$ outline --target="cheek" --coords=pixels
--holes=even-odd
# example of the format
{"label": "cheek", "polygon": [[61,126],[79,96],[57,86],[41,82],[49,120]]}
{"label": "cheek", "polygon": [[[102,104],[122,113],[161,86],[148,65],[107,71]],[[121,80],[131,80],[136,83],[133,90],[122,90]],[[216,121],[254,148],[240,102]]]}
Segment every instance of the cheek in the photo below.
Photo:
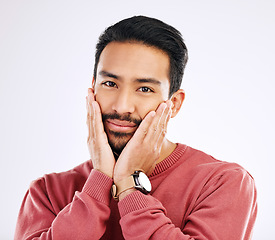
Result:
{"label": "cheek", "polygon": [[167,101],[169,93],[168,92],[169,86],[168,83],[166,87],[166,84],[157,94],[151,95],[153,96],[146,99],[141,99],[144,101],[140,101],[137,105],[138,110],[139,109],[142,119],[151,111],[156,111],[161,103]]}
{"label": "cheek", "polygon": [[101,109],[102,114],[103,113],[107,113],[109,108],[111,107],[111,99],[109,98],[104,97],[102,94],[96,93],[95,94],[95,99],[98,103]]}
{"label": "cheek", "polygon": [[159,98],[161,99],[148,100],[141,103],[137,105],[138,112],[141,118],[144,119],[145,116],[151,111],[156,111],[159,105],[164,101],[166,100]]}

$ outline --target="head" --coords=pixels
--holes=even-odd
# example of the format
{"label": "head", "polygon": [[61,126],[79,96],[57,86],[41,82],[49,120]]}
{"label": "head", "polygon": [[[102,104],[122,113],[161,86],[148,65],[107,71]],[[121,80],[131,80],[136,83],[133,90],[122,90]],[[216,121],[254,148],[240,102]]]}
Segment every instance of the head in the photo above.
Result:
{"label": "head", "polygon": [[184,93],[180,88],[184,70],[188,57],[186,47],[178,30],[156,19],[140,16],[123,20],[106,29],[100,37],[96,48],[93,85],[95,96],[101,107],[104,126],[111,146],[115,152],[119,153],[131,138],[140,123],[149,111],[155,110],[161,102],[171,99],[174,104],[175,112],[174,116],[178,111],[184,98]]}
{"label": "head", "polygon": [[141,16],[135,16],[124,20],[123,20],[109,27],[103,32],[99,38],[96,48],[94,70],[94,77],[96,81],[97,68],[101,53],[108,44],[112,42],[138,42],[148,46],[152,46],[165,52],[168,56],[170,61],[169,78],[170,82],[169,91],[169,98],[179,89],[181,85],[185,67],[188,59],[188,52],[185,44],[179,31],[173,27],[157,19]]}

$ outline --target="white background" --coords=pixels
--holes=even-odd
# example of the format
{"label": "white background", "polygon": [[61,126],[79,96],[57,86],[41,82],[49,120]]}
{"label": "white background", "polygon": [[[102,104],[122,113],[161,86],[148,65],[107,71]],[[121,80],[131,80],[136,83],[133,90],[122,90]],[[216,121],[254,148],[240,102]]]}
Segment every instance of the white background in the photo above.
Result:
{"label": "white background", "polygon": [[187,67],[182,86],[186,92],[186,100],[179,115],[171,121],[168,133],[169,138],[174,141],[184,143],[204,151],[219,159],[241,164],[254,176],[257,185],[259,209],[253,239],[272,239],[274,230],[274,152],[275,135],[274,98],[274,59],[275,49],[274,18],[275,2],[266,0],[229,0],[151,1],[147,0],[131,1],[84,1],[0,0],[0,102],[1,116],[0,121],[1,198],[0,239],[12,239],[19,207],[31,181],[46,173],[64,171],[72,168],[88,159],[85,99],[87,88],[91,85],[95,44],[100,33],[108,26],[126,17],[142,14],[158,18],[178,28],[182,33],[189,50],[190,59]]}

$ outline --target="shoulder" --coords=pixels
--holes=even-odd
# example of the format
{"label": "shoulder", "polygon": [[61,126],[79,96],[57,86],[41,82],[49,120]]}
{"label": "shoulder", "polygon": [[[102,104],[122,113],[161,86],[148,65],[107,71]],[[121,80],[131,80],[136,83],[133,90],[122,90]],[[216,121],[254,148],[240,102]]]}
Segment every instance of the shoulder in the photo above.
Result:
{"label": "shoulder", "polygon": [[46,174],[42,177],[39,178],[35,180],[31,183],[31,186],[36,185],[48,185],[63,184],[67,185],[68,183],[85,181],[88,177],[92,169],[92,167],[89,161],[87,161],[67,171],[61,172],[55,173],[57,172]]}
{"label": "shoulder", "polygon": [[179,144],[180,148],[184,149],[181,155],[179,160],[173,169],[173,174],[179,175],[183,175],[193,183],[196,182],[200,185],[201,184],[206,185],[209,183],[213,184],[215,182],[223,183],[227,181],[231,183],[235,181],[241,184],[245,182],[248,184],[254,185],[254,180],[250,173],[244,168],[240,165],[236,163],[219,160],[208,154],[204,152],[185,145]]}
{"label": "shoulder", "polygon": [[70,202],[71,202],[74,195],[76,191],[81,191],[88,177],[92,167],[89,161],[87,161],[76,167],[70,170],[62,172],[56,173],[45,174],[44,176],[39,178],[31,182],[28,192],[30,198],[39,198],[42,200],[44,199],[51,202],[52,204],[55,203],[57,207],[61,209]]}
{"label": "shoulder", "polygon": [[191,175],[195,178],[197,178],[204,184],[204,188],[207,188],[207,186],[216,187],[226,184],[229,189],[229,187],[233,188],[238,185],[243,188],[244,187],[255,189],[254,179],[248,171],[240,165],[236,163],[232,162],[228,162],[216,159],[210,155],[196,149],[189,147],[187,147],[185,152],[186,156],[185,163],[184,165],[188,165],[189,170]]}
{"label": "shoulder", "polygon": [[188,166],[192,167],[196,167],[209,170],[218,171],[231,171],[236,172],[234,171],[243,172],[248,174],[251,176],[242,166],[234,162],[229,162],[221,160],[218,159],[202,151],[196,149],[186,145],[184,153],[182,156],[182,163],[188,164]]}

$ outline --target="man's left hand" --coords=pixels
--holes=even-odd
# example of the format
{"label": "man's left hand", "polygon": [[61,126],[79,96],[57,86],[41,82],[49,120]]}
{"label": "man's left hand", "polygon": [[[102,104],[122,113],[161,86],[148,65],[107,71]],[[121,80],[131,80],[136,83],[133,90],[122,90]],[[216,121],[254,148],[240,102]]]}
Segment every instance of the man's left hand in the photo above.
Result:
{"label": "man's left hand", "polygon": [[160,104],[156,111],[149,112],[143,120],[140,125],[131,139],[127,144],[118,159],[114,169],[114,183],[115,183],[131,175],[137,170],[143,171],[148,176],[152,173],[158,160],[159,160],[161,149],[166,134],[167,126],[168,122],[171,116],[172,110],[171,111],[172,102],[169,100]]}

